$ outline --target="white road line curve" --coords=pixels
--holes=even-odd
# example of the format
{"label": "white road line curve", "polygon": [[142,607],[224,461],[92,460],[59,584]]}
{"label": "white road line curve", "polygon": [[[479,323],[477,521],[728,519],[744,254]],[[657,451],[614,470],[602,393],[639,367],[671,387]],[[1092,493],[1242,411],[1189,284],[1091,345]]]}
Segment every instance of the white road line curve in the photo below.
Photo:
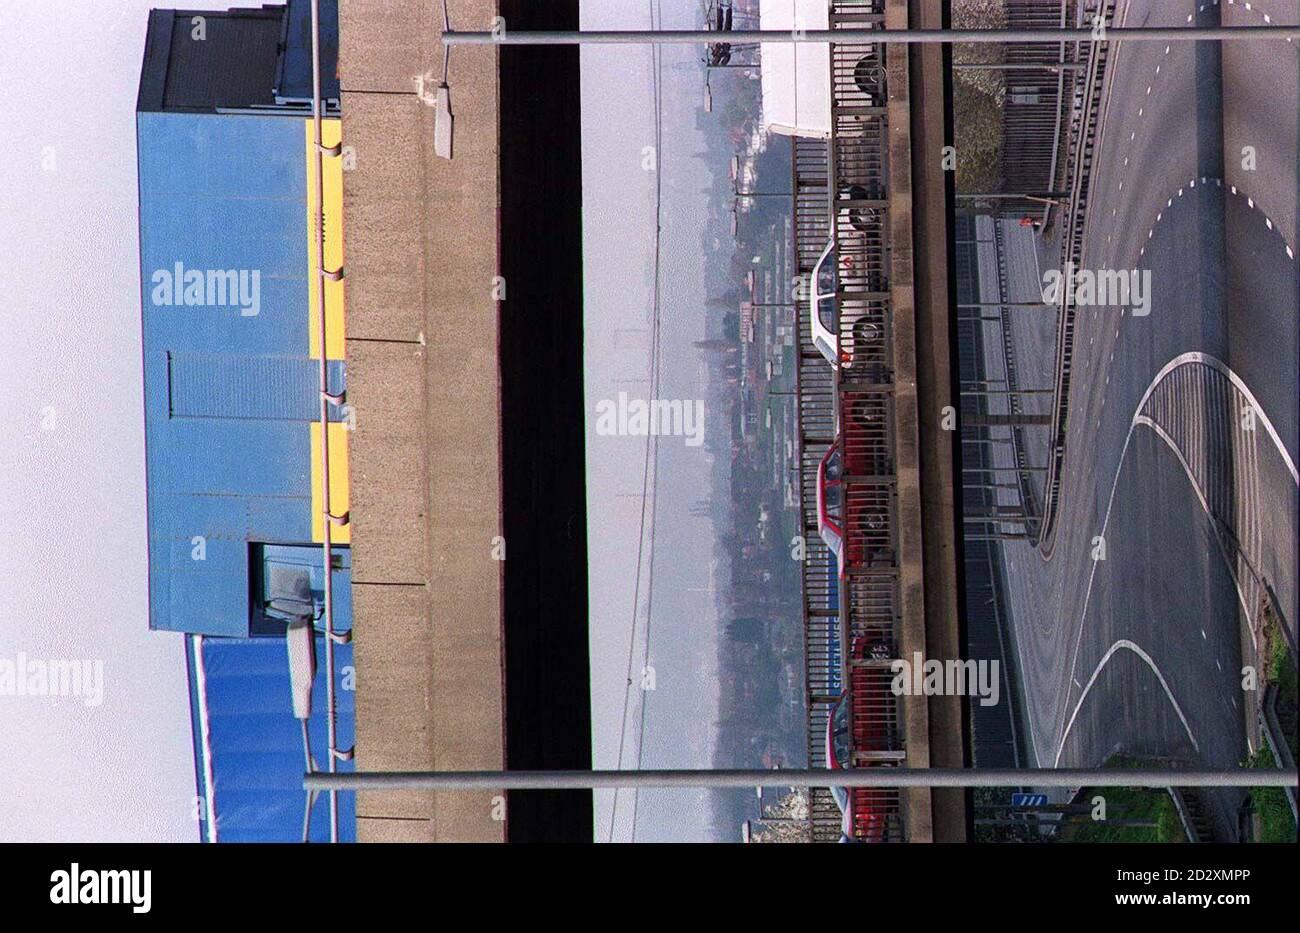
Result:
{"label": "white road line curve", "polygon": [[[1173,452],[1188,479],[1191,486],[1206,515],[1210,520],[1216,543],[1227,570],[1234,583],[1240,605],[1248,618],[1253,615],[1244,588],[1232,566],[1231,560],[1215,525],[1217,521],[1204,492],[1194,475],[1192,468],[1176,441],[1167,433],[1163,427],[1147,416],[1137,415],[1134,421],[1151,429]],[[1248,628],[1252,643],[1257,645],[1253,628]]]}
{"label": "white road line curve", "polygon": [[1092,673],[1062,735],[1053,766],[1058,767],[1065,743],[1085,699],[1102,671],[1113,656],[1121,649],[1129,650],[1143,660],[1155,675],[1174,709],[1195,749],[1199,752],[1199,744],[1183,712],[1156,663],[1142,647],[1128,639],[1118,639],[1107,651]]}
{"label": "white road line curve", "polygon": [[[1136,429],[1141,423],[1153,428],[1153,422],[1142,413],[1151,396],[1170,373],[1182,366],[1193,364],[1205,365],[1223,375],[1247,400],[1255,412],[1256,421],[1262,423],[1288,468],[1294,481],[1300,486],[1300,475],[1267,414],[1241,378],[1218,358],[1200,351],[1189,351],[1170,359],[1153,378],[1136,406],[1118,459],[1100,534],[1105,537],[1126,455]],[[1098,562],[1093,560],[1080,616],[1067,684],[1076,679],[1077,660]],[[1167,433],[1161,430],[1155,432],[1174,452],[1209,521],[1215,521],[1205,498],[1184,457]],[[1220,543],[1220,553],[1227,565],[1240,601],[1245,605],[1242,588]],[[1064,719],[1056,758],[1058,762],[1069,730]],[[1072,723],[1086,695],[1086,689],[1068,720]]]}
{"label": "white road line curve", "polygon": [[1173,358],[1159,371],[1148,386],[1135,410],[1134,421],[1164,377],[1178,367],[1191,363],[1199,363],[1214,369],[1227,378],[1246,399],[1255,413],[1256,420],[1263,424],[1276,449],[1282,457],[1294,482],[1300,487],[1300,472],[1263,407],[1246,384],[1231,368],[1214,356],[1200,351],[1189,351]]}

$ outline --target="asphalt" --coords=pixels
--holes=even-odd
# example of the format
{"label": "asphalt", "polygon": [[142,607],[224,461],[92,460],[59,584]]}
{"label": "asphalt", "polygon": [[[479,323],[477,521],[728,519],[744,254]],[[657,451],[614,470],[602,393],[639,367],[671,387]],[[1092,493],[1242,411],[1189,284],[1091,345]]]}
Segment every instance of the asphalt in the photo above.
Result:
{"label": "asphalt", "polygon": [[[1024,541],[1005,546],[1009,597],[1023,676],[1032,755],[1039,766],[1089,766],[1119,752],[1225,766],[1241,761],[1255,742],[1239,670],[1252,649],[1240,616],[1257,596],[1242,566],[1267,575],[1294,627],[1296,485],[1284,458],[1266,431],[1242,436],[1238,416],[1246,395],[1212,363],[1188,362],[1165,375],[1143,407],[1148,389],[1170,361],[1186,353],[1206,354],[1232,370],[1274,427],[1294,463],[1297,421],[1296,308],[1295,220],[1295,45],[1224,52],[1211,43],[1121,44],[1111,61],[1083,267],[1152,270],[1152,314],[1136,318],[1113,307],[1080,309],[1060,511],[1054,544],[1047,557]],[[1124,25],[1214,24],[1220,15],[1217,4],[1132,0]],[[1211,815],[1225,836],[1234,832],[1239,794],[1225,791],[1211,800]],[[1240,147],[1253,138],[1270,165],[1240,179]],[[1092,560],[1098,536],[1105,540],[1105,560]],[[1225,119],[1225,86],[1234,105]],[[1271,19],[1285,22],[1279,2]]]}

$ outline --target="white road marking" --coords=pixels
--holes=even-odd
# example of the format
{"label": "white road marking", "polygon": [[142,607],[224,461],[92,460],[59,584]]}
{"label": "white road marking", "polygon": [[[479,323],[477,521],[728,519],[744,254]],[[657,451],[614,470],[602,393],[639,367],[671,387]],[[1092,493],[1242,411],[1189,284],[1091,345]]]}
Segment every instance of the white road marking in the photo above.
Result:
{"label": "white road marking", "polygon": [[1053,767],[1058,767],[1065,743],[1084,701],[1101,672],[1116,652],[1122,649],[1131,651],[1144,661],[1156,676],[1163,690],[1174,709],[1195,749],[1199,752],[1199,744],[1181,708],[1169,687],[1159,668],[1149,654],[1138,645],[1127,639],[1118,639],[1107,651],[1094,670],[1067,723],[1059,745]]}
{"label": "white road marking", "polygon": [[[1192,489],[1207,516],[1212,515],[1209,505],[1180,449],[1162,428],[1142,412],[1151,396],[1164,379],[1180,367],[1197,363],[1208,366],[1226,377],[1256,411],[1257,423],[1262,423],[1275,447],[1281,455],[1294,481],[1300,486],[1300,475],[1266,412],[1245,383],[1230,367],[1211,355],[1196,350],[1175,357],[1165,364],[1152,380],[1134,410],[1134,415],[1120,453],[1100,533],[1104,539],[1112,511],[1125,458],[1136,429],[1141,423],[1152,429],[1172,450],[1187,476]],[[1072,679],[1076,676],[1077,660],[1098,562],[1093,560],[1080,615],[1070,674]],[[1239,600],[1249,617],[1250,612],[1235,576],[1229,568]],[[1094,673],[1090,685],[1111,655],[1124,640],[1114,644]],[[1058,764],[1070,726],[1066,726],[1061,735],[1056,756]],[[1070,720],[1071,726],[1083,700],[1082,695]]]}
{"label": "white road marking", "polygon": [[1259,209],[1268,230],[1277,234],[1282,240],[1285,251],[1289,259],[1294,259],[1295,255],[1293,247],[1287,240],[1281,229],[1277,227],[1268,216],[1264,213],[1262,208],[1258,208],[1252,197],[1250,197],[1239,191],[1235,185],[1229,185],[1231,195],[1242,197],[1246,200],[1248,208],[1252,210]]}

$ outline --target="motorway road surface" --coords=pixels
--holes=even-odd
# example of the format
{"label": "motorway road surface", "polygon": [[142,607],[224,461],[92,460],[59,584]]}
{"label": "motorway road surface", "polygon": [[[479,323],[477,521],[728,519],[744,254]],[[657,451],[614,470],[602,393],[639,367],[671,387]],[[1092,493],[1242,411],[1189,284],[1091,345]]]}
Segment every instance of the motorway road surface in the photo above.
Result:
{"label": "motorway road surface", "polygon": [[[1137,318],[1115,306],[1079,309],[1065,467],[1056,537],[1047,556],[1021,541],[1006,544],[1008,587],[1025,691],[1033,758],[1039,766],[1096,766],[1116,751],[1231,767],[1258,747],[1251,697],[1241,690],[1242,664],[1254,663],[1254,633],[1242,621],[1256,618],[1265,583],[1274,590],[1293,634],[1296,617],[1297,308],[1300,292],[1296,256],[1298,46],[1280,40],[1266,44],[1120,43],[1109,64],[1083,267],[1152,271],[1151,314]],[[1116,23],[1133,26],[1265,22],[1296,22],[1294,0],[1223,4],[1189,0],[1121,0]],[[1234,836],[1239,793],[1224,791],[1211,800],[1211,814],[1224,836]],[[1255,169],[1242,168],[1243,146],[1255,147]],[[1099,539],[1105,542],[1105,560],[1092,560]]]}

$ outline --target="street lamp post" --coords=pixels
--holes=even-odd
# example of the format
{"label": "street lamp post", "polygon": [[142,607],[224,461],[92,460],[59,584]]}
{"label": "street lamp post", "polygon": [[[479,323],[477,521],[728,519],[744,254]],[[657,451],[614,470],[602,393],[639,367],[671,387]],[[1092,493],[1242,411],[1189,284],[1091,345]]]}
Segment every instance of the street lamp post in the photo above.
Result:
{"label": "street lamp post", "polygon": [[[1117,42],[1230,41],[1277,41],[1300,38],[1300,25],[1265,25],[1188,27],[1170,26],[1109,27],[1103,29],[1081,28],[1015,29],[895,29],[853,28],[790,30],[735,30],[728,35],[731,44],[765,43],[784,44],[873,43],[888,44],[1026,44],[1066,42]],[[716,42],[715,33],[705,30],[593,30],[447,31],[442,32],[442,41],[449,45],[565,45],[606,44],[705,45]]]}

